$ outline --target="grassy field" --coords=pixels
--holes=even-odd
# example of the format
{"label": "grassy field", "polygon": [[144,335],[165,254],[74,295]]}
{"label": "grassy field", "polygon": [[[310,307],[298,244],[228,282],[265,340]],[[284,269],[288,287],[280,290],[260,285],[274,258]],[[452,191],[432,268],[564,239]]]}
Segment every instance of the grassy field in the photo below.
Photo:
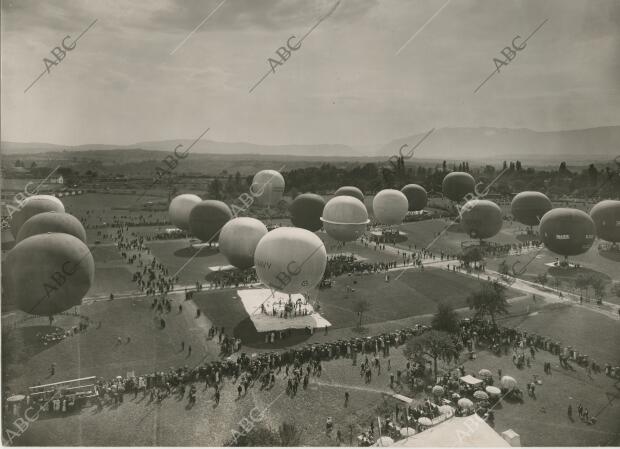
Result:
{"label": "grassy field", "polygon": [[[227,380],[223,385],[221,404],[216,407],[212,399],[213,390],[198,385],[198,404],[189,410],[185,400],[166,399],[161,406],[153,404],[139,395],[136,401],[128,394],[123,404],[117,407],[110,406],[99,412],[94,408],[60,418],[42,419],[33,424],[20,440],[21,444],[46,445],[219,445],[224,443],[254,406],[264,411],[264,424],[276,427],[284,420],[293,420],[303,428],[302,445],[335,445],[335,430],[340,429],[348,442],[348,423],[354,423],[354,437],[375,418],[371,412],[389,390],[389,376],[386,371],[387,360],[382,360],[383,372],[366,385],[359,375],[359,367],[353,366],[347,358],[324,363],[323,377],[313,377],[307,391],[300,388],[297,397],[291,398],[284,394],[285,381],[283,372],[277,376],[276,386],[270,391],[261,391],[256,387],[249,390],[247,395],[237,399],[236,386]],[[559,368],[556,357],[539,351],[530,368],[516,369],[509,356],[497,356],[482,349],[475,360],[464,361],[466,372],[476,373],[483,367],[496,373],[498,368],[516,378],[521,388],[536,375],[543,381],[536,389],[536,399],[525,396],[523,403],[504,401],[495,410],[495,430],[501,432],[510,428],[520,434],[522,446],[553,446],[618,445],[620,435],[617,425],[620,415],[618,390],[613,381],[600,374],[590,379],[581,367],[574,366],[574,371]],[[520,326],[534,330],[538,328],[554,338],[563,338],[569,332],[576,341],[585,342],[593,337],[590,328],[599,323],[603,332],[619,325],[605,317],[582,315],[583,309],[550,307],[547,313],[553,313],[564,326],[544,328],[539,320],[540,314],[521,318]],[[595,425],[589,426],[579,421],[574,412],[574,423],[566,415],[567,404],[572,403],[574,411],[579,401],[599,420]],[[46,349],[48,360],[58,359],[61,354],[77,360],[79,353],[61,351],[60,344]],[[403,369],[406,362],[400,349],[392,349],[390,356],[392,370]],[[331,416],[336,424],[331,438],[324,433],[326,416]],[[617,354],[612,335],[601,348],[610,356]],[[141,357],[144,347],[132,344],[119,350],[131,350],[135,358]],[[546,361],[552,362],[552,375],[544,375],[542,367]],[[343,407],[344,391],[349,391],[351,396],[349,407]],[[175,353],[175,338],[168,345],[171,359]],[[578,318],[584,320],[586,325],[570,328]],[[101,366],[102,370],[113,375],[120,370]],[[170,363],[184,364],[178,353]],[[30,360],[24,369],[35,369],[35,362]],[[165,363],[160,355],[157,362],[163,367]],[[423,399],[426,394],[420,393],[415,399]],[[124,321],[127,330],[134,325]],[[83,375],[90,374],[90,370],[82,369]],[[77,341],[86,347],[86,339]],[[110,357],[109,349],[100,344]],[[110,361],[112,367],[118,363]]]}
{"label": "grassy field", "polygon": [[[294,399],[283,394],[285,382],[282,374],[271,391],[249,390],[248,395],[237,400],[236,385],[225,381],[220,405],[215,407],[211,391],[198,386],[198,405],[188,410],[186,402],[167,398],[161,407],[139,397],[118,407],[107,407],[100,412],[93,408],[66,417],[37,420],[22,437],[19,443],[36,445],[222,445],[253,407],[267,408],[265,423],[275,427],[285,419],[298,421],[304,429],[301,444],[335,446],[335,440],[324,435],[325,417],[333,416],[336,429],[342,429],[348,442],[347,422],[367,425],[372,417],[371,411],[389,389],[388,376],[385,372],[366,386],[349,360],[325,362],[323,377],[314,381]],[[166,329],[158,329],[149,300],[136,298],[83,304],[80,313],[101,324],[53,345],[43,346],[36,334],[51,331],[47,319],[33,319],[14,329],[2,327],[3,383],[15,390],[30,385],[92,375],[111,377],[134,370],[138,374],[198,363],[205,357],[218,358],[205,344],[204,331],[186,311],[179,314],[176,305],[166,317]],[[479,287],[479,280],[461,274],[427,267],[424,272],[409,269],[397,281],[398,271],[390,273],[391,281],[386,284],[383,274],[339,277],[333,288],[320,291],[321,312],[333,325],[327,336],[320,331],[309,337],[302,332],[273,346],[263,344],[233,289],[204,291],[193,298],[213,324],[241,337],[246,353],[378,333],[427,321],[441,300],[455,307],[464,307],[467,294]],[[522,445],[619,445],[618,424],[620,420],[618,386],[600,374],[590,380],[580,366],[569,372],[558,367],[557,358],[540,352],[531,369],[516,370],[510,359],[481,351],[475,360],[464,362],[468,373],[487,368],[513,375],[522,386],[537,373],[544,381],[537,389],[537,399],[525,398],[524,404],[504,403],[496,410],[496,431],[512,428],[520,434]],[[577,306],[535,304],[511,290],[514,302],[509,310],[514,316],[502,319],[501,323],[554,338],[592,356],[598,363],[620,364],[620,322]],[[196,256],[186,240],[149,242],[152,253],[174,273],[191,259],[180,274],[182,284],[204,279],[211,266],[228,264],[215,249],[206,249]],[[532,280],[542,272],[559,279],[563,288],[569,288],[578,274],[597,273],[609,284],[620,281],[619,261],[602,254],[595,247],[585,254],[571,259],[582,264],[581,270],[559,270],[543,265],[556,257],[544,249],[527,268],[523,278]],[[104,295],[136,291],[131,278],[132,266],[126,265],[113,245],[93,245],[96,268],[95,283],[88,295]],[[126,202],[135,200],[135,195],[98,194],[66,198],[67,211],[81,216],[97,204],[97,216],[93,222],[128,214]],[[406,250],[410,242],[419,248],[427,245],[450,223],[441,219],[401,225],[410,239],[399,246]],[[350,251],[372,262],[400,261],[399,257],[353,242],[340,249],[325,233],[319,233],[330,253]],[[432,252],[458,253],[465,235],[452,225],[431,248]],[[574,411],[579,400],[600,420],[593,426],[567,420],[566,407],[572,401]],[[492,240],[501,243],[518,243],[521,225],[505,222],[502,231]],[[358,299],[366,299],[371,307],[364,317],[364,329],[359,332],[353,306]],[[518,259],[524,264],[533,254],[486,260],[492,270],[505,258],[510,266]],[[390,355],[393,369],[401,369],[406,362],[399,350]],[[77,323],[75,318],[58,316],[53,326],[68,328]],[[165,226],[135,227],[132,232],[157,233]],[[194,348],[191,357],[180,351],[181,340]],[[543,375],[542,362],[552,362],[553,375]],[[343,408],[344,391],[351,391],[350,408]],[[3,251],[12,238],[3,231]],[[49,378],[49,366],[56,362],[56,374]],[[620,302],[608,292],[606,300]],[[89,241],[98,235],[90,230]],[[346,292],[347,284],[357,291]]]}
{"label": "grassy field", "polygon": [[[345,276],[338,278],[334,287],[320,291],[318,299],[321,305],[320,313],[333,325],[329,330],[344,328],[355,328],[359,319],[353,309],[357,300],[367,300],[370,309],[364,314],[363,321],[365,325],[399,320],[416,315],[432,314],[436,311],[438,302],[442,301],[456,308],[465,307],[467,294],[480,288],[480,282],[474,278],[445,270],[428,268],[423,272],[416,270],[408,270],[396,281],[397,272],[390,273],[392,280],[387,284],[382,273],[358,276]],[[234,289],[204,291],[195,295],[194,300],[216,327],[224,327],[242,339],[246,345],[260,348],[273,346],[264,344],[264,336],[258,334]],[[282,343],[288,346],[308,340],[308,335],[300,331]],[[508,290],[508,298],[519,296],[518,292]],[[347,293],[346,288],[347,284],[354,288],[355,292]]]}
{"label": "grassy field", "polygon": [[[167,369],[172,366],[181,366],[185,364],[198,363],[205,354],[202,344],[204,339],[192,321],[175,309],[165,317],[167,326],[162,330],[154,320],[155,313],[150,306],[150,300],[126,300],[104,301],[80,306],[80,313],[101,324],[99,328],[93,324],[88,330],[49,346],[43,346],[36,337],[36,333],[47,333],[51,331],[47,318],[41,318],[29,321],[16,329],[3,329],[2,347],[4,384],[12,389],[33,385],[38,381],[44,383],[94,375],[110,378],[119,375],[126,375],[127,371],[135,370],[137,374]],[[59,316],[54,324],[66,329],[78,323],[78,319]],[[181,340],[192,345],[194,350],[191,357],[179,352]],[[56,372],[53,378],[49,378],[49,368],[52,363],[57,363]],[[124,344],[118,345],[116,339],[120,336]],[[126,337],[131,337],[131,343],[126,343]]]}

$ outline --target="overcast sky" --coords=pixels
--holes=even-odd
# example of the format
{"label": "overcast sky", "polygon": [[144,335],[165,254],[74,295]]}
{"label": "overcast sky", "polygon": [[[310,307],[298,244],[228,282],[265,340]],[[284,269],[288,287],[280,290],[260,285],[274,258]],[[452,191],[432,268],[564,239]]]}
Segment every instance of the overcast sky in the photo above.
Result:
{"label": "overcast sky", "polygon": [[[331,16],[324,20],[282,66],[278,66],[251,94],[248,90],[270,69],[268,58],[293,35],[301,37],[332,9],[338,0],[100,0],[80,1],[2,0],[2,140],[76,145],[91,143],[126,144],[152,140],[194,138],[210,126],[209,140],[242,141],[265,144],[310,143],[376,144],[433,128],[456,126],[485,126],[547,130],[570,129],[620,124],[620,0],[537,0],[503,1],[443,0],[342,0]],[[474,90],[495,68],[493,58],[518,35],[524,38],[546,19],[544,26],[527,42],[527,47],[474,94]],[[73,40],[94,21],[98,20],[61,62],[24,93],[33,80],[46,69],[43,60],[68,34]]]}

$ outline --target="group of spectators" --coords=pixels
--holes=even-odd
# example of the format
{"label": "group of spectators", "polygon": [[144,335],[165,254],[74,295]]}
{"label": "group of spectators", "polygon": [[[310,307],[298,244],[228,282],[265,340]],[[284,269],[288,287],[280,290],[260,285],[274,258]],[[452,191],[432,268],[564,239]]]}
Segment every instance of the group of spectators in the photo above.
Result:
{"label": "group of spectators", "polygon": [[210,282],[213,287],[218,288],[240,287],[240,285],[250,285],[259,282],[256,272],[253,268],[247,268],[249,269],[222,270],[210,272],[205,277],[206,280]]}

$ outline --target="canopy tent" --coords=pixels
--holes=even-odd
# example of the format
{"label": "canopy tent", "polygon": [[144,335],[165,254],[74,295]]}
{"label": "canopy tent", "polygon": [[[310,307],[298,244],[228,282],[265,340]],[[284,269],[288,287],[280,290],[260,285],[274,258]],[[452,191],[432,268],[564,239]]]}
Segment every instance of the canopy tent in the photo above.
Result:
{"label": "canopy tent", "polygon": [[510,444],[506,441],[498,434],[481,418],[475,414],[467,417],[454,417],[424,431],[394,443],[392,447],[510,447]]}
{"label": "canopy tent", "polygon": [[391,397],[398,400],[402,401],[408,404],[411,404],[413,401],[414,400],[410,398],[403,395],[397,394],[393,394]]}
{"label": "canopy tent", "polygon": [[475,386],[481,384],[483,381],[470,375],[468,375],[460,377],[460,380],[470,385]]}

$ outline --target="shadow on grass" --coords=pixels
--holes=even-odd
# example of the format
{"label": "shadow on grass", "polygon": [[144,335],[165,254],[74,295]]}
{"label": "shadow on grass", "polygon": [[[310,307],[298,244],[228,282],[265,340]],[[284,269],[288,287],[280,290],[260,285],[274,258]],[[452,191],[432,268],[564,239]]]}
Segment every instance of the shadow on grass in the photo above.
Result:
{"label": "shadow on grass", "polygon": [[43,351],[52,347],[61,342],[62,340],[53,341],[45,344],[41,341],[41,336],[51,333],[64,333],[65,329],[59,327],[46,325],[29,326],[19,327],[2,333],[2,360],[5,367],[16,364],[21,364]]}

